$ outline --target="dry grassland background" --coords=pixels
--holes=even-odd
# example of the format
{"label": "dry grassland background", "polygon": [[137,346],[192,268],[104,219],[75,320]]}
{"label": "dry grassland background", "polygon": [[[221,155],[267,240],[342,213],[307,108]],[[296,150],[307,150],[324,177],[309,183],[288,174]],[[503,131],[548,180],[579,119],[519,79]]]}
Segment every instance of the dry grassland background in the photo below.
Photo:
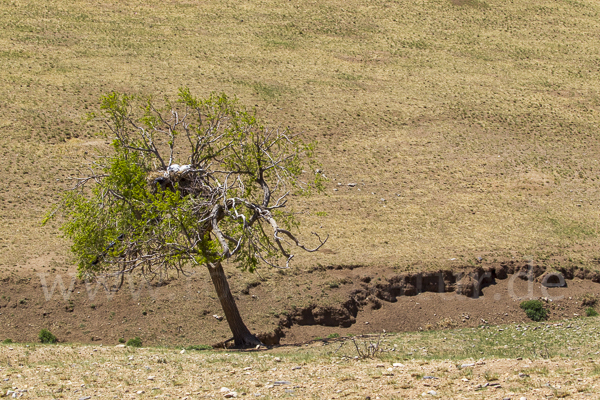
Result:
{"label": "dry grassland background", "polygon": [[66,178],[104,146],[104,139],[93,135],[100,127],[84,124],[82,117],[97,106],[99,95],[115,90],[132,93],[174,96],[182,85],[203,96],[217,90],[238,96],[243,104],[257,107],[259,115],[270,125],[284,126],[320,142],[319,155],[329,180],[326,196],[294,201],[307,237],[312,230],[332,235],[326,251],[300,258],[300,265],[335,264],[384,265],[422,269],[468,263],[478,257],[489,260],[529,257],[540,262],[559,260],[594,267],[598,251],[599,202],[598,124],[600,108],[600,5],[592,1],[372,1],[292,1],[282,2],[90,1],[0,2],[0,111],[0,160],[4,169],[0,191],[0,266],[5,272],[66,263],[68,243],[58,238],[56,227],[40,228],[40,219],[70,183]]}

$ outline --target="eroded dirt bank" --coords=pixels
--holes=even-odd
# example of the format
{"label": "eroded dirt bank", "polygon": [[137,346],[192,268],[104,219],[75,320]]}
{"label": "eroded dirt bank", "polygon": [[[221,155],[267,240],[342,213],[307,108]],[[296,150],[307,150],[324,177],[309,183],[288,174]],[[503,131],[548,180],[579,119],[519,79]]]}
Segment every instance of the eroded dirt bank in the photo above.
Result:
{"label": "eroded dirt bank", "polygon": [[[252,331],[261,333],[262,340],[270,344],[303,342],[336,333],[340,335],[370,333],[385,330],[389,332],[497,324],[527,321],[518,303],[526,298],[546,298],[551,320],[581,316],[586,308],[581,302],[582,295],[591,294],[600,295],[600,273],[575,268],[547,271],[542,267],[508,261],[502,264],[414,274],[403,274],[391,268],[357,267],[328,267],[286,275],[274,275],[264,280],[257,279],[247,280],[247,275],[231,275],[231,286],[245,320]],[[224,341],[230,337],[226,322],[217,320],[213,315],[222,315],[220,307],[207,278],[201,272],[157,285],[149,285],[134,279],[128,279],[118,293],[108,290],[111,282],[105,282],[106,286],[78,281],[67,275],[40,274],[22,277],[8,277],[3,280],[0,298],[0,338],[10,338],[16,341],[36,341],[40,328],[50,329],[61,341],[71,342],[117,343],[120,338],[140,337],[146,345],[212,344]]]}

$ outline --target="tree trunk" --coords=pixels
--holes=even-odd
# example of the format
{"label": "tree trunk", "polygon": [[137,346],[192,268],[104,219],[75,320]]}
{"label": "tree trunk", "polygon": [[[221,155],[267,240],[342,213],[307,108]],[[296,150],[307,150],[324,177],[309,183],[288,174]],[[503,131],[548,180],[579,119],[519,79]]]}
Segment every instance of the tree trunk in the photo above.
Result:
{"label": "tree trunk", "polygon": [[254,347],[263,344],[248,329],[242,319],[229,287],[225,273],[220,262],[207,264],[210,275],[221,304],[224,313],[233,335],[234,342],[236,347]]}

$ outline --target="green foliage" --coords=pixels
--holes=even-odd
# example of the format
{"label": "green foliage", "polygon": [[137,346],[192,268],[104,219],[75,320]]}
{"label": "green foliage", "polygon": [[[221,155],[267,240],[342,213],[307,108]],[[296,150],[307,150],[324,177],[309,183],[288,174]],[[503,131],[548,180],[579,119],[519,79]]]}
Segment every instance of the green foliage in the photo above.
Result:
{"label": "green foliage", "polygon": [[57,342],[57,340],[56,336],[46,329],[43,329],[39,331],[38,337],[41,343],[48,344],[53,344]]}
{"label": "green foliage", "polygon": [[592,307],[590,307],[585,310],[586,316],[590,317],[594,317],[599,315],[599,313]]}
{"label": "green foliage", "polygon": [[123,344],[127,341],[125,339],[121,337],[121,338],[118,339],[118,342],[122,344]]}
{"label": "green foliage", "polygon": [[198,351],[207,350],[211,350],[212,348],[212,346],[208,345],[192,345],[185,347],[185,350],[189,350],[187,351],[194,350]]}
{"label": "green foliage", "polygon": [[[224,94],[213,94],[204,100],[194,97],[188,89],[180,89],[178,101],[172,102],[166,99],[160,107],[152,100],[112,92],[102,97],[99,114],[90,114],[90,118],[102,118],[110,128],[113,152],[98,160],[98,169],[75,190],[65,193],[60,209],[67,218],[61,231],[72,240],[72,251],[77,258],[80,277],[86,277],[117,268],[122,271],[140,268],[145,272],[154,271],[158,268],[180,270],[188,264],[200,265],[230,258],[243,270],[253,271],[260,262],[281,259],[289,261],[290,257],[280,244],[274,245],[272,220],[289,232],[299,226],[293,213],[281,210],[285,203],[273,207],[272,199],[284,199],[289,193],[310,194],[312,190],[323,190],[323,176],[318,174],[300,179],[305,167],[315,171],[317,164],[313,161],[315,144],[303,144],[287,132],[267,130],[257,118],[255,111],[248,111]],[[169,167],[181,164],[189,168],[185,174],[171,171]],[[185,124],[178,119],[186,114]],[[52,211],[44,221],[54,216]]]}
{"label": "green foliage", "polygon": [[520,307],[524,310],[526,314],[531,320],[536,321],[541,321],[547,319],[548,315],[548,311],[544,307],[543,302],[539,300],[529,300],[521,302]]}
{"label": "green foliage", "polygon": [[134,337],[136,338],[129,339],[126,344],[126,346],[135,347],[142,347],[142,340],[138,337]]}
{"label": "green foliage", "polygon": [[336,338],[339,338],[340,337],[339,333],[333,333],[331,334],[330,334],[326,337],[330,339]]}
{"label": "green foliage", "polygon": [[9,338],[5,339],[1,342],[4,344],[12,344],[13,342],[13,340]]}

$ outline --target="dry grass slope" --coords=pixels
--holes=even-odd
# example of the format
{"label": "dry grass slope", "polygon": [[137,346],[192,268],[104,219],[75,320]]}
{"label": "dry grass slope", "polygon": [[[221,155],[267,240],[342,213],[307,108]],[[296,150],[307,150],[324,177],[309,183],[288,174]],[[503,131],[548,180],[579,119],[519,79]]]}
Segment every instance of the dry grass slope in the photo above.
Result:
{"label": "dry grass slope", "polygon": [[[529,324],[488,328],[363,337],[355,339],[360,346],[378,343],[386,352],[378,352],[376,358],[358,359],[352,343],[348,338],[328,339],[303,346],[301,350],[294,346],[265,351],[183,351],[171,348],[118,348],[103,346],[27,345],[0,345],[0,376],[3,380],[2,392],[36,398],[84,398],[111,399],[115,397],[156,398],[221,398],[228,393],[235,392],[237,397],[258,397],[266,399],[293,397],[312,399],[336,398],[363,399],[368,396],[395,399],[424,397],[473,399],[490,398],[563,398],[586,399],[598,392],[598,378],[600,366],[590,355],[597,354],[598,346],[588,346],[589,340],[598,337],[598,324],[581,319],[568,324]],[[482,352],[499,356],[494,359],[480,357]],[[567,346],[569,359],[561,358],[566,354]]]}
{"label": "dry grass slope", "polygon": [[38,223],[81,162],[105,147],[105,141],[92,136],[100,127],[84,124],[81,116],[95,108],[99,95],[114,90],[143,94],[174,95],[179,86],[188,86],[199,95],[222,90],[257,108],[260,115],[271,124],[288,126],[321,143],[319,152],[329,184],[326,196],[294,202],[303,215],[303,233],[315,230],[332,234],[328,251],[302,258],[299,265],[330,264],[391,265],[409,269],[432,268],[470,262],[480,255],[485,260],[530,257],[544,262],[563,261],[594,267],[598,252],[599,205],[598,123],[600,119],[599,4],[592,1],[409,1],[243,2],[131,1],[97,2],[56,0],[49,2],[4,2],[0,4],[1,116],[0,158],[5,168],[0,196],[0,268],[7,272],[66,267],[68,243],[57,237],[57,227],[41,229]]}

